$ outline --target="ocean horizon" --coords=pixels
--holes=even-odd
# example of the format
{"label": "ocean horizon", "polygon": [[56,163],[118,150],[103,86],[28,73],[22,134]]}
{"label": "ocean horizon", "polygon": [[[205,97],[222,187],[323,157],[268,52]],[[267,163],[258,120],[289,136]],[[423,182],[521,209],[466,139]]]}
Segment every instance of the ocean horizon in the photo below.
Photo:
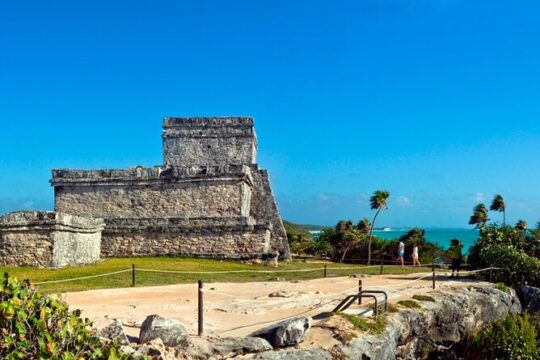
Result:
{"label": "ocean horizon", "polygon": [[[462,243],[464,247],[464,251],[468,252],[470,247],[474,244],[479,235],[479,231],[477,229],[463,228],[425,228],[425,237],[427,241],[438,244],[440,246],[445,249],[450,247],[450,241],[453,239],[459,239]],[[380,238],[390,240],[397,239],[412,228],[398,227],[400,228],[388,228],[378,229],[373,231],[374,235]]]}
{"label": "ocean horizon", "polygon": [[[464,247],[464,252],[468,253],[469,250],[479,236],[479,231],[476,229],[464,228],[431,227],[433,228],[425,228],[425,237],[427,241],[438,244],[440,246],[444,249],[450,248],[450,241],[453,239],[459,239],[462,243]],[[408,232],[413,227],[385,227],[381,228],[373,229],[373,233],[376,237],[388,240],[393,240],[397,239]],[[312,231],[312,233],[318,233],[318,231]]]}

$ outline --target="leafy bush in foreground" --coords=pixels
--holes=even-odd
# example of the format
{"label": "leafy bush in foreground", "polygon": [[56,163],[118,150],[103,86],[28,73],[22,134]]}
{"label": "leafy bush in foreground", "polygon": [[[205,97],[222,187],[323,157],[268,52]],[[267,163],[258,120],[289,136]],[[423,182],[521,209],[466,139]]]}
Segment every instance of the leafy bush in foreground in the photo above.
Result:
{"label": "leafy bush in foreground", "polygon": [[104,344],[92,329],[90,320],[80,318],[80,309],[71,312],[65,302],[42,294],[30,286],[27,280],[20,282],[15,279],[10,279],[6,273],[0,285],[0,359],[60,359],[64,360],[79,359],[128,359],[132,358],[119,351],[119,345],[115,342]]}
{"label": "leafy bush in foreground", "polygon": [[471,355],[473,359],[529,360],[534,360],[540,358],[540,351],[536,339],[536,332],[534,326],[530,323],[528,313],[523,316],[515,315],[509,315],[503,320],[494,322],[476,335],[473,341],[473,350]]}

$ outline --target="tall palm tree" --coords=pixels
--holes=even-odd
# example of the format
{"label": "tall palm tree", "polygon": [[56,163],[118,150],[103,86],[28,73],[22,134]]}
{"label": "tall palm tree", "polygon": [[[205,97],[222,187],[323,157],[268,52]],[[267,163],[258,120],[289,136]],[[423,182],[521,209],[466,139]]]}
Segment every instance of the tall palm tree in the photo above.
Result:
{"label": "tall palm tree", "polygon": [[516,229],[524,231],[527,230],[528,226],[526,221],[521,219],[516,223],[515,227]]}
{"label": "tall palm tree", "polygon": [[370,199],[370,206],[372,210],[377,210],[372,221],[369,233],[368,252],[368,260],[367,264],[370,265],[371,259],[371,254],[372,234],[376,219],[382,209],[387,209],[387,202],[390,195],[389,191],[382,190],[378,190],[373,193]]}
{"label": "tall palm tree", "polygon": [[485,205],[481,203],[479,203],[474,207],[472,216],[470,217],[469,224],[474,225],[478,229],[484,227],[489,220],[488,215],[488,211]]}
{"label": "tall palm tree", "polygon": [[365,218],[361,219],[356,226],[356,229],[362,233],[366,234],[368,233],[371,226],[369,219]]}
{"label": "tall palm tree", "polygon": [[490,208],[490,210],[500,212],[504,213],[503,214],[503,227],[505,224],[505,213],[506,207],[504,199],[501,195],[497,194],[493,199]]}

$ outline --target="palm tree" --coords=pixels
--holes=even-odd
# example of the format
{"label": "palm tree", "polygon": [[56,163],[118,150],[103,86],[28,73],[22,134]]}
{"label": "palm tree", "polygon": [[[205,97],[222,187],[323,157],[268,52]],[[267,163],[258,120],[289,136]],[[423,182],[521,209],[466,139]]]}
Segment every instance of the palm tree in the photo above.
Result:
{"label": "palm tree", "polygon": [[527,222],[524,220],[521,219],[516,223],[515,228],[519,230],[526,231],[528,227]]}
{"label": "palm tree", "polygon": [[497,194],[493,199],[490,208],[490,210],[500,212],[504,213],[503,214],[503,227],[505,224],[505,213],[506,207],[504,199],[501,195]]}
{"label": "palm tree", "polygon": [[351,221],[340,220],[336,225],[333,232],[332,236],[330,237],[330,241],[333,246],[336,250],[336,253],[341,255],[340,262],[343,262],[345,258],[348,251],[353,248],[357,245],[360,238],[360,234],[355,230]]}
{"label": "palm tree", "polygon": [[356,229],[362,233],[366,234],[368,233],[371,226],[369,219],[365,218],[361,219],[356,226]]}
{"label": "palm tree", "polygon": [[367,264],[370,265],[371,259],[371,254],[372,234],[376,218],[382,209],[387,209],[387,201],[390,195],[389,191],[382,190],[378,190],[373,193],[370,199],[370,206],[372,210],[376,210],[370,229],[369,233],[368,252],[368,260]]}
{"label": "palm tree", "polygon": [[469,224],[474,225],[478,229],[484,227],[489,220],[488,215],[488,211],[485,205],[481,203],[479,203],[474,207],[473,211],[473,215],[470,217]]}

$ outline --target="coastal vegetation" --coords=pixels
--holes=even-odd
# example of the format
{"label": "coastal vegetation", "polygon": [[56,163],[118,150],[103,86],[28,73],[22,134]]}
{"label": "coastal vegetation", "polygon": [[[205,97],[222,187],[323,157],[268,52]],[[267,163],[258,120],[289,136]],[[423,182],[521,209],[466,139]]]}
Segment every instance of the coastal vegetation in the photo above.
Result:
{"label": "coastal vegetation", "polygon": [[535,327],[530,321],[530,316],[526,313],[522,316],[515,314],[509,315],[504,319],[491,324],[474,336],[470,359],[508,359],[535,360],[540,358],[540,346],[537,340],[537,333]]}
{"label": "coastal vegetation", "polygon": [[60,359],[64,360],[91,359],[127,360],[134,357],[123,354],[117,341],[105,343],[98,336],[96,330],[91,328],[90,320],[81,318],[80,310],[70,311],[67,304],[61,300],[44,294],[29,285],[29,281],[18,281],[5,273],[0,289],[0,352],[0,359]]}

